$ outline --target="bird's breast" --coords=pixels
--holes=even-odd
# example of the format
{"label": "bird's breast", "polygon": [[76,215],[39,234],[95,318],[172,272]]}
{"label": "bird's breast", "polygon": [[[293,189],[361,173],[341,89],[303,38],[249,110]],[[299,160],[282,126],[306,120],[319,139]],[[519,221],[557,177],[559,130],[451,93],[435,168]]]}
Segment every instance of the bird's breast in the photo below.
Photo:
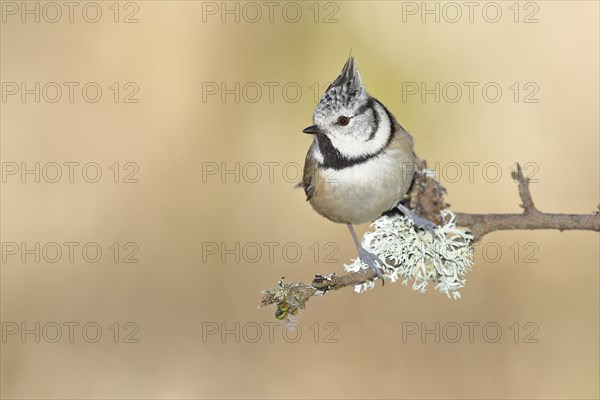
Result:
{"label": "bird's breast", "polygon": [[415,169],[413,157],[407,157],[405,153],[392,151],[384,153],[363,163],[339,170],[329,169],[321,169],[316,178],[314,194],[310,200],[311,205],[318,213],[335,222],[357,224],[371,221],[377,218],[397,204],[407,191],[411,183]]}

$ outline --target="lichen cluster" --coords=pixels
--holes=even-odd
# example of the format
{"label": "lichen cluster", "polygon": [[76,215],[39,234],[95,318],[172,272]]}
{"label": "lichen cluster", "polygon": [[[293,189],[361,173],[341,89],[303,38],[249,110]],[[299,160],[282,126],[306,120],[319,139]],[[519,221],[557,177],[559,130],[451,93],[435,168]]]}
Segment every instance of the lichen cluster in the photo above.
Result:
{"label": "lichen cluster", "polygon": [[[412,281],[412,288],[424,294],[430,282],[436,283],[435,289],[455,299],[460,298],[459,290],[465,286],[467,272],[471,270],[473,262],[473,236],[466,230],[457,227],[455,223],[455,216],[450,210],[442,210],[441,213],[444,224],[436,227],[432,233],[416,228],[411,220],[401,215],[383,216],[373,222],[374,231],[366,233],[363,238],[363,247],[376,255],[387,264],[382,267],[384,278],[392,282],[401,281],[405,285]],[[368,267],[358,259],[348,265],[344,265],[346,271],[355,272]],[[371,280],[355,286],[355,291],[361,293],[376,286]]]}

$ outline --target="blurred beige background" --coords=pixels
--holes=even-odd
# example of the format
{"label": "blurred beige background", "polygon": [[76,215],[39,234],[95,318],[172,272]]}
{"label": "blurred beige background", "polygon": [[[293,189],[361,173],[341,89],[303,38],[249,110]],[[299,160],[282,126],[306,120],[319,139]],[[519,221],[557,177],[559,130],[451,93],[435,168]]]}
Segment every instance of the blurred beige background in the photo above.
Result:
{"label": "blurred beige background", "polygon": [[[1,396],[10,398],[598,398],[599,248],[598,233],[545,231],[493,233],[477,247],[475,265],[458,302],[430,289],[423,295],[396,283],[359,295],[348,289],[309,301],[308,308],[294,317],[295,328],[273,318],[274,308],[258,309],[261,290],[273,287],[281,276],[291,281],[308,281],[316,273],[338,272],[357,254],[347,228],[318,217],[291,183],[312,139],[300,131],[309,124],[322,86],[336,77],[351,48],[369,92],[381,100],[416,139],[416,152],[432,166],[438,164],[453,210],[476,212],[518,212],[519,197],[509,174],[514,162],[528,163],[538,182],[531,187],[537,207],[549,212],[593,213],[599,201],[599,5],[592,1],[499,2],[500,20],[487,2],[477,3],[469,23],[469,9],[460,2],[461,19],[443,3],[427,2],[429,9],[439,8],[439,23],[422,9],[422,3],[384,2],[275,3],[271,22],[265,3],[140,1],[127,3],[97,2],[102,17],[94,24],[96,7],[77,2],[71,24],[66,6],[57,22],[56,10],[39,3],[40,23],[21,9],[21,2],[3,2],[1,34],[1,154],[4,177],[1,195],[3,257],[1,271]],[[456,103],[453,91],[424,97],[406,94],[407,81],[432,88],[454,82],[465,90]],[[97,183],[86,183],[80,172],[85,163],[97,163],[103,175]],[[96,243],[103,253],[98,263],[87,262],[80,252],[85,243]],[[86,102],[80,89],[94,81],[103,91],[97,103]],[[503,90],[497,103],[484,99],[481,88],[490,81]],[[32,175],[8,174],[13,166],[32,168],[40,162],[40,183]],[[39,104],[32,93],[21,100],[21,81],[31,90],[40,81]],[[62,165],[63,178],[54,184],[51,162]],[[80,162],[71,184],[64,162]],[[78,242],[71,263],[64,242]],[[465,82],[478,82],[471,103]],[[46,261],[55,257],[53,241],[64,251],[54,264]],[[77,82],[71,104],[65,82]],[[233,169],[238,162],[240,173],[221,176],[222,169]],[[62,97],[53,104],[55,85],[63,87]],[[234,91],[221,99],[221,82]],[[492,169],[482,170],[489,163],[503,174],[496,180]],[[40,243],[40,263],[35,263],[35,242]],[[478,163],[470,180],[466,163]],[[454,344],[456,325],[462,334]],[[126,175],[139,181],[125,184]],[[463,174],[455,180],[456,164]],[[69,322],[75,328],[69,341]],[[33,331],[22,337],[22,327]]]}

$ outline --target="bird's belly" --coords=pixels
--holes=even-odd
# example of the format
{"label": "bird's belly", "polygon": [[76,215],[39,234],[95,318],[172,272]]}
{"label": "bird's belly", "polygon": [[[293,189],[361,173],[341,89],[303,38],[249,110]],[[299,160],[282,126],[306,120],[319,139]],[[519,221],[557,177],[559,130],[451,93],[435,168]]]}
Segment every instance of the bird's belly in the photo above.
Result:
{"label": "bird's belly", "polygon": [[406,168],[398,165],[387,165],[385,163],[376,168],[361,165],[343,170],[326,172],[322,184],[318,184],[314,195],[309,202],[318,213],[335,222],[358,224],[372,221],[396,205],[407,191],[414,174]]}

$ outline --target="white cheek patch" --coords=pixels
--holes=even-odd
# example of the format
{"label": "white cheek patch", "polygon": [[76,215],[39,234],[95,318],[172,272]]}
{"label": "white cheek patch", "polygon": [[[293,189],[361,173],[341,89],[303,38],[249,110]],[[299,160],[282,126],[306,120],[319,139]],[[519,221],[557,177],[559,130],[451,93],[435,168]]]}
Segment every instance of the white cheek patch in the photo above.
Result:
{"label": "white cheek patch", "polygon": [[349,126],[348,128],[355,131],[350,133],[338,130],[331,135],[329,137],[334,147],[344,156],[348,158],[358,158],[374,154],[380,151],[386,145],[391,134],[391,122],[383,107],[378,102],[373,102],[373,109],[375,116],[379,123],[373,135],[369,127],[355,126]]}

